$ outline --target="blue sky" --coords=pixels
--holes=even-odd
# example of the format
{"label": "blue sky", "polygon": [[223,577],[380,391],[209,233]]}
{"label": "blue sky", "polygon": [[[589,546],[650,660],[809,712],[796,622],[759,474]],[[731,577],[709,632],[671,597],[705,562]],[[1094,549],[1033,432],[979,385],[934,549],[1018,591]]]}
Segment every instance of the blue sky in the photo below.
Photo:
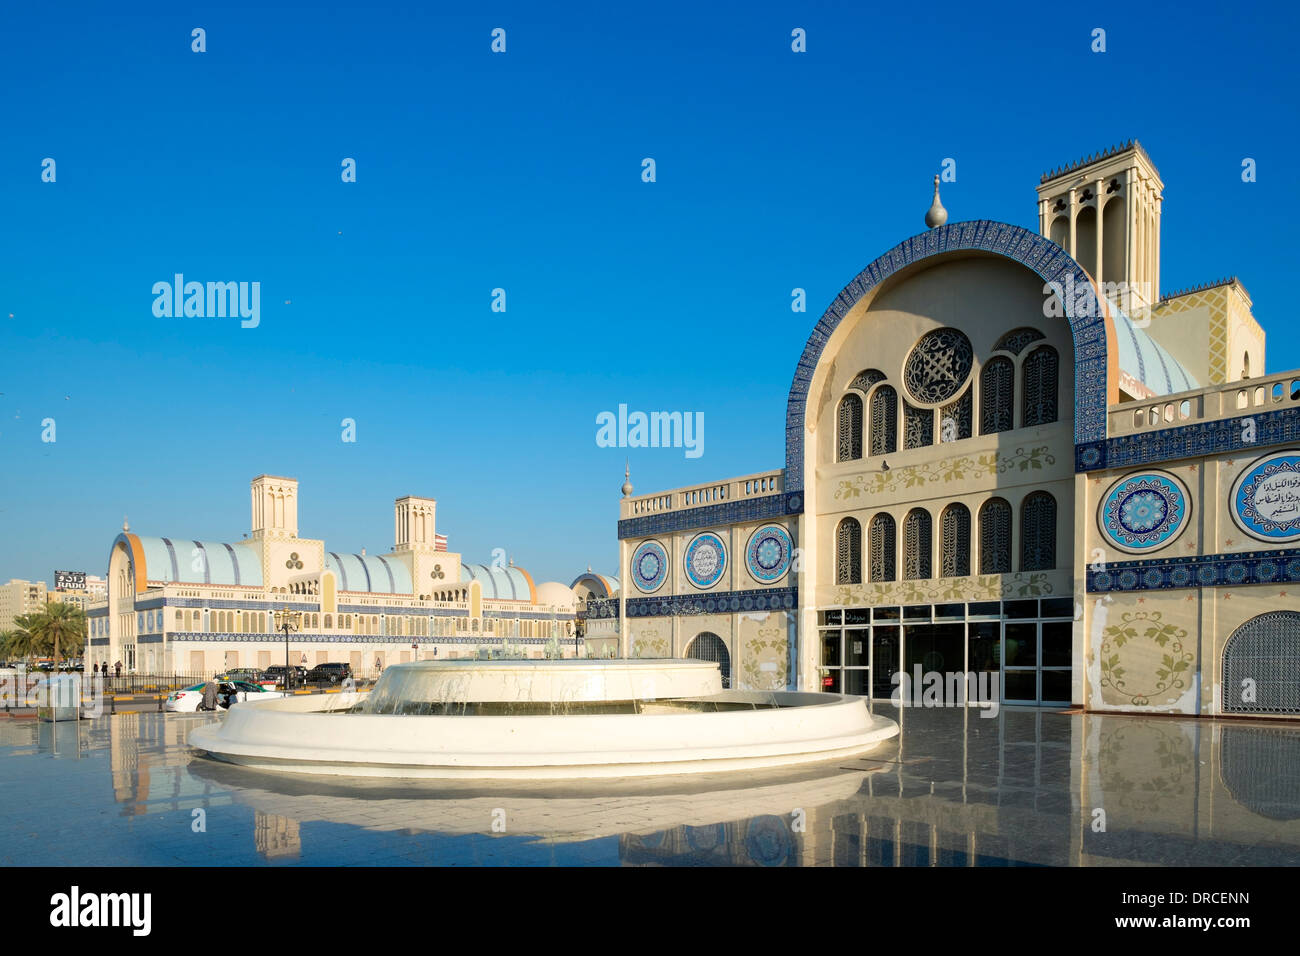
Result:
{"label": "blue sky", "polygon": [[[503,548],[540,581],[615,569],[617,501],[627,454],[638,493],[783,466],[784,397],[808,331],[841,287],[876,256],[921,229],[934,175],[945,157],[957,159],[957,181],[943,187],[951,221],[988,217],[1036,228],[1035,186],[1042,171],[1136,136],[1165,179],[1161,285],[1167,291],[1236,273],[1268,334],[1268,371],[1300,367],[1300,344],[1283,284],[1290,272],[1296,85],[1294,8],[1253,6],[1244,13],[1172,7],[1010,5],[995,19],[976,4],[871,9],[865,4],[495,4],[481,12],[458,5],[164,4],[12,6],[0,41],[0,576],[50,580],[55,567],[102,573],[124,513],[139,533],[234,541],[249,528],[247,481],[264,472],[300,479],[300,532],[342,552],[391,548],[393,498],[410,493],[438,498],[438,528],[472,561]],[[180,272],[189,279],[261,282],[261,326],[242,330],[237,319],[154,318],[151,286]],[[596,414],[618,407],[704,412],[705,451],[597,448]],[[808,313],[790,312],[792,288],[808,290]],[[492,28],[507,30],[507,53],[489,52]],[[1090,52],[1092,28],[1107,29],[1107,53]],[[1241,182],[1242,158],[1258,161],[1258,183]],[[207,53],[191,53],[191,28],[206,29]],[[808,53],[790,52],[793,28],[806,29]],[[357,183],[340,181],[342,158],[356,158]],[[57,182],[41,183],[42,158],[57,160]],[[641,182],[642,158],[656,159],[657,183]],[[491,312],[491,291],[506,289],[507,312]],[[341,442],[342,419],[356,420],[356,443]],[[40,441],[45,417],[56,419],[56,442]]]}

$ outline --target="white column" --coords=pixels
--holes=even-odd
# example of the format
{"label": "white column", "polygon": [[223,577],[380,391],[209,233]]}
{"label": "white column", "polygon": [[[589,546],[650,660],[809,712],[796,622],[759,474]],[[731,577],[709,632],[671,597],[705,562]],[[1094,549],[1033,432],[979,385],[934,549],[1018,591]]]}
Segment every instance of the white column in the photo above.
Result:
{"label": "white column", "polygon": [[619,628],[618,637],[620,648],[620,656],[627,658],[629,653],[628,632],[626,609],[626,601],[627,591],[631,584],[631,577],[628,567],[628,560],[626,539],[619,539],[619,576],[620,580],[619,601]]}
{"label": "white column", "polygon": [[1136,220],[1136,204],[1134,200],[1135,181],[1134,168],[1125,169],[1123,194],[1126,205],[1125,260],[1127,272],[1125,279],[1131,282],[1136,283],[1140,281],[1137,265]]}
{"label": "white column", "polygon": [[1098,178],[1094,184],[1096,215],[1095,246],[1095,279],[1100,290],[1103,279],[1103,198],[1104,180]]}
{"label": "white column", "polygon": [[1068,238],[1069,244],[1068,251],[1071,256],[1077,258],[1076,231],[1077,222],[1076,221],[1079,207],[1077,197],[1077,192],[1075,188],[1069,189],[1069,207],[1068,211],[1069,219],[1069,231]]}
{"label": "white column", "polygon": [[1152,290],[1153,303],[1159,301],[1160,262],[1160,222],[1163,200],[1162,196],[1156,196],[1154,201],[1153,234],[1153,267]]}

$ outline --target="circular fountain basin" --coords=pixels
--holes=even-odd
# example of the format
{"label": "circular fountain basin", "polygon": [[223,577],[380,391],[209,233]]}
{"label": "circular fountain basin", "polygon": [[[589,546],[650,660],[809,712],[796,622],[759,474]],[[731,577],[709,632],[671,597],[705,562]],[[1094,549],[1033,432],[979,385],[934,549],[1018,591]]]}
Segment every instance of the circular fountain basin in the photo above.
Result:
{"label": "circular fountain basin", "polygon": [[422,704],[443,705],[502,703],[573,704],[698,697],[722,692],[721,674],[716,663],[695,660],[576,660],[425,661],[391,666],[381,675],[365,706],[369,713],[393,713],[419,711]]}
{"label": "circular fountain basin", "polygon": [[390,666],[370,694],[349,692],[236,704],[222,720],[191,732],[190,744],[222,760],[261,769],[320,774],[397,777],[536,778],[616,777],[725,771],[794,765],[865,753],[899,732],[895,722],[871,714],[862,698],[821,693],[721,691],[717,664],[694,661],[578,661],[445,661]]}

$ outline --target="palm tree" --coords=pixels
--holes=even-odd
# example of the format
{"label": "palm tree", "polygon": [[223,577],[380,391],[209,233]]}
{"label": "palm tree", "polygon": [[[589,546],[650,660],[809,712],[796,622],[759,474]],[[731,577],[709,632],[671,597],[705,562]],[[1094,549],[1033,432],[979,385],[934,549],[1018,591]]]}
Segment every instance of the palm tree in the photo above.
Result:
{"label": "palm tree", "polygon": [[15,624],[20,625],[12,630],[0,632],[0,648],[6,658],[12,659],[21,658],[25,659],[37,653],[38,649],[36,640],[31,631],[27,630],[25,624],[30,615],[24,615],[15,619]]}
{"label": "palm tree", "polygon": [[54,658],[53,669],[57,672],[61,647],[74,654],[84,652],[87,629],[84,610],[74,605],[55,602],[46,605],[44,609],[16,618],[15,622],[29,637],[27,653],[38,652],[51,652]]}

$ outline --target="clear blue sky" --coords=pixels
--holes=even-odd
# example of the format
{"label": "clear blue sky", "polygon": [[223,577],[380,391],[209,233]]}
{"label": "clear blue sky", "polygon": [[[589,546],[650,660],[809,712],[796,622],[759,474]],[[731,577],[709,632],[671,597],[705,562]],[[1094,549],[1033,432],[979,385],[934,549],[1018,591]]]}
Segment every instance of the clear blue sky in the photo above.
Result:
{"label": "clear blue sky", "polygon": [[[1161,268],[1165,291],[1236,273],[1268,334],[1269,371],[1300,367],[1300,340],[1285,283],[1293,273],[1297,13],[1282,5],[1214,11],[1191,5],[1010,6],[829,4],[494,4],[488,12],[431,4],[164,4],[8,5],[0,46],[0,576],[50,580],[55,567],[102,573],[124,513],[139,533],[233,541],[249,528],[247,482],[264,471],[300,479],[300,532],[342,552],[391,548],[393,498],[410,493],[438,498],[438,528],[472,561],[503,547],[539,579],[570,580],[587,566],[615,573],[617,504],[625,451],[596,447],[596,414],[618,407],[704,412],[704,456],[688,460],[681,449],[632,449],[632,482],[643,492],[783,466],[783,404],[805,336],[840,287],[876,256],[921,229],[934,175],[945,156],[957,159],[957,181],[943,189],[951,220],[993,218],[1036,228],[1035,186],[1042,171],[1137,136],[1166,181]],[[261,327],[245,331],[234,319],[155,319],[151,286],[179,271],[191,279],[260,281]],[[808,289],[808,313],[791,314],[791,288]],[[507,54],[489,52],[492,28],[507,29]],[[1092,28],[1108,29],[1106,54],[1090,52]],[[807,54],[790,52],[792,28],[807,30]],[[191,28],[207,30],[207,53],[191,53]],[[357,159],[358,182],[341,183],[342,158]],[[1241,182],[1242,158],[1258,161],[1258,183]],[[57,160],[57,183],[40,182],[42,158]],[[657,183],[641,182],[642,158],[657,160]],[[356,419],[357,443],[340,441],[342,418]],[[507,313],[489,310],[494,287],[507,290]],[[40,442],[44,417],[56,419],[57,442]]]}

